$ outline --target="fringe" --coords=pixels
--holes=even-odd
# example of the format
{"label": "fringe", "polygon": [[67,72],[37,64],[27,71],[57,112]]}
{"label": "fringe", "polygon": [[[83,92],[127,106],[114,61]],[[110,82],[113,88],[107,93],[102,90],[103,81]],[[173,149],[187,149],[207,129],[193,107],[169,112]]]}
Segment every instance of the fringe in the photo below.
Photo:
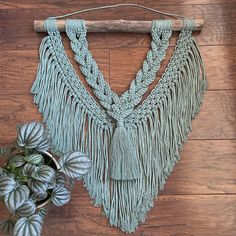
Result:
{"label": "fringe", "polygon": [[187,139],[188,134],[191,130],[191,121],[199,112],[202,102],[204,92],[207,88],[207,82],[204,67],[198,47],[194,39],[187,53],[186,59],[180,67],[176,68],[174,79],[174,84],[170,85],[162,97],[158,107],[153,107],[151,111],[131,128],[128,129],[142,167],[141,178],[123,181],[110,179],[109,157],[111,138],[114,132],[113,128],[103,124],[92,114],[84,104],[77,100],[72,87],[67,84],[65,75],[51,46],[50,37],[46,37],[42,42],[40,48],[40,61],[36,79],[31,90],[34,95],[34,101],[38,106],[39,111],[43,114],[43,120],[52,138],[52,142],[56,150],[63,152],[80,149],[88,154],[92,161],[92,168],[90,172],[84,179],[84,184],[90,195],[95,206],[102,206],[105,215],[109,220],[111,225],[115,226],[128,233],[134,232],[138,225],[145,221],[146,214],[154,204],[154,200],[163,188],[166,181],[180,157],[179,153]]}

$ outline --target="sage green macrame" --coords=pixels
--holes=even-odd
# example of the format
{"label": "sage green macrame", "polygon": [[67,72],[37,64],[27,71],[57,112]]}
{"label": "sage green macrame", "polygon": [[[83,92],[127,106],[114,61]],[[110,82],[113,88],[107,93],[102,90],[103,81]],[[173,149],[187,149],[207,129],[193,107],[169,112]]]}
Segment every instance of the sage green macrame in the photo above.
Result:
{"label": "sage green macrame", "polygon": [[113,92],[101,72],[88,47],[85,24],[83,20],[66,20],[66,32],[76,59],[88,85],[92,88],[93,96],[88,92],[76,73],[69,60],[64,48],[61,36],[54,19],[47,19],[44,26],[48,34],[43,40],[40,47],[40,62],[38,67],[37,76],[31,90],[34,95],[34,101],[43,115],[43,119],[52,138],[55,149],[64,152],[80,149],[88,154],[92,161],[92,168],[89,174],[83,180],[95,206],[102,206],[105,214],[111,225],[117,227],[126,232],[133,232],[140,223],[144,222],[147,211],[153,206],[153,202],[164,185],[167,178],[180,158],[179,153],[191,129],[191,121],[200,110],[204,92],[207,88],[207,83],[204,65],[196,42],[192,35],[194,21],[190,19],[183,19],[183,28],[179,35],[173,54],[163,74],[155,87],[145,99],[142,99],[148,90],[149,85],[157,79],[156,75],[166,54],[172,32],[171,20],[153,20],[151,31],[151,46],[141,68],[127,91],[120,96]]}

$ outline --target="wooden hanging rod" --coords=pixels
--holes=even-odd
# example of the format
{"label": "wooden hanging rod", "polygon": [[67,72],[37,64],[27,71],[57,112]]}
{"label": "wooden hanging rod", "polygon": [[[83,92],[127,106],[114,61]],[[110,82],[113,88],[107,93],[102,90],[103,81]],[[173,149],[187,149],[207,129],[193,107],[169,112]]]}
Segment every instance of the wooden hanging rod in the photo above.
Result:
{"label": "wooden hanging rod", "polygon": [[[120,19],[122,20],[117,20],[95,21],[85,21],[86,28],[88,32],[124,32],[143,33],[150,33],[151,31],[151,27],[152,21],[132,21],[124,20]],[[35,20],[34,23],[34,30],[37,32],[45,32],[44,25],[44,20]],[[183,21],[181,20],[172,20],[173,31],[181,31],[181,30],[183,26]],[[195,25],[193,30],[196,31],[201,31],[204,24],[204,20],[202,19],[195,19]],[[61,32],[65,32],[65,20],[56,20],[58,29]]]}

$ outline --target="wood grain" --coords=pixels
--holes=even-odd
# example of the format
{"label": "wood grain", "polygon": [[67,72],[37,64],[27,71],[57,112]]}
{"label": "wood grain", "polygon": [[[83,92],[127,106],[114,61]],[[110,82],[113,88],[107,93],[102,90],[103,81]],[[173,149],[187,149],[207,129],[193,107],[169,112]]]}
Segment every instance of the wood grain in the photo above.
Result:
{"label": "wood grain", "polygon": [[[139,227],[134,236],[236,236],[236,100],[236,7],[236,0],[167,0],[163,1],[145,0],[131,0],[128,2],[142,4],[163,11],[171,12],[205,19],[205,24],[201,33],[193,33],[199,44],[206,67],[206,71],[209,84],[208,90],[205,94],[203,104],[199,115],[193,120],[192,129],[188,140],[180,154],[181,158],[175,167],[159,197],[155,202],[155,206],[147,215],[146,221]],[[38,48],[42,38],[47,34],[41,33],[37,34],[33,30],[33,21],[86,8],[127,2],[120,0],[89,0],[85,1],[59,0],[28,0],[8,1],[0,0],[0,145],[7,144],[15,139],[17,124],[33,120],[41,121],[42,117],[33,101],[30,89],[35,78],[38,61]],[[102,72],[114,91],[121,93],[128,88],[130,81],[134,78],[142,63],[150,46],[150,34],[118,33],[88,33],[89,47]],[[127,235],[115,228],[109,226],[99,207],[92,206],[90,197],[80,182],[76,186],[73,192],[72,200],[68,205],[58,208],[51,208],[44,224],[43,236],[57,236],[61,235],[80,236],[102,236],[109,235],[116,236]],[[140,9],[129,7],[83,14],[76,16],[88,20],[116,20],[120,19],[133,20],[142,20],[163,19],[163,17]],[[157,82],[164,70],[174,49],[178,34],[174,32],[170,42],[170,47],[157,75]],[[84,79],[70,49],[68,40],[63,33],[63,41],[71,63],[85,85]],[[6,216],[7,211],[0,205],[0,220]]]}
{"label": "wood grain", "polygon": [[[227,91],[206,91],[205,96],[201,111],[197,117],[193,120],[192,127],[192,132],[189,137],[191,139],[236,139],[236,90],[231,90]],[[36,120],[40,121],[42,119],[41,114],[38,113],[36,105],[34,105],[32,101],[33,99],[32,95],[0,95],[0,123],[1,127],[0,133],[0,137],[4,137],[4,142],[9,142],[13,140],[15,136],[15,126],[20,122],[24,122],[32,120]]]}
{"label": "wood grain", "polygon": [[[152,25],[152,21],[130,21],[121,19],[119,20],[111,20],[89,21],[85,21],[85,26],[87,30],[87,32],[115,32],[120,33],[124,32],[137,33],[150,33],[151,31]],[[47,32],[45,29],[44,24],[45,26],[45,20],[35,20],[34,23],[34,30],[37,32]],[[173,31],[181,31],[183,28],[183,21],[181,20],[172,20],[171,22]],[[195,18],[194,23],[193,31],[201,31],[204,24],[204,20],[202,19],[196,19]],[[59,32],[65,32],[66,30],[66,20],[56,20],[56,22],[57,28]]]}
{"label": "wood grain", "polygon": [[[155,207],[151,209],[144,224],[140,225],[137,231],[131,235],[138,236],[155,236],[159,235],[164,236],[176,235],[187,236],[234,236],[236,231],[235,219],[236,203],[236,195],[178,195],[174,196],[170,195],[161,195],[155,202]],[[104,216],[101,215],[101,210],[99,207],[95,208],[91,206],[88,194],[82,188],[81,184],[74,189],[73,197],[69,204],[62,207],[50,209],[47,219],[44,224],[43,236],[79,235],[80,236],[123,236],[128,234],[123,233],[116,228],[107,226],[108,223]],[[7,211],[3,208],[1,216],[7,216]],[[76,196],[79,190],[80,195]]]}
{"label": "wood grain", "polygon": [[[110,79],[111,87],[120,93],[127,89],[131,81],[139,70],[149,48],[143,47],[134,48],[122,48],[110,49],[110,54],[108,49],[100,49],[92,48],[91,52],[106,80]],[[1,83],[0,94],[29,94],[30,89],[35,77],[35,75],[39,58],[38,54],[38,50],[10,50],[8,51],[0,51],[0,61],[1,81],[7,81],[7,83]],[[232,89],[236,89],[236,61],[235,57],[236,51],[236,46],[202,46],[200,49],[206,65],[206,70],[209,86],[208,90]],[[74,61],[72,52],[67,42],[64,38],[64,44],[70,60],[78,74],[83,78],[78,66]],[[160,73],[158,73],[158,80],[165,69],[174,48],[172,46],[168,51],[166,58],[163,62],[160,69]]]}
{"label": "wood grain", "polygon": [[[236,72],[236,61],[235,57],[236,51],[236,47],[232,46],[228,47],[224,46],[202,46],[200,49],[206,66],[206,70],[209,86],[208,90],[231,89],[236,89],[236,78],[235,80]],[[138,71],[141,67],[146,55],[149,48],[142,48],[116,48],[110,50],[110,82],[112,87],[116,88],[116,92],[120,93],[125,91],[128,87],[132,79],[134,79]],[[157,75],[158,80],[163,73],[173,53],[174,48],[168,48],[166,56]],[[152,88],[155,86],[149,86]]]}
{"label": "wood grain", "polygon": [[[1,20],[0,34],[4,33],[4,37],[0,37],[1,48],[5,50],[11,49],[33,49],[37,48],[43,34],[38,34],[33,31],[33,21],[36,19],[43,19],[49,16],[56,15],[60,15],[64,13],[73,11],[76,9],[65,7],[62,9],[48,9],[46,8],[22,9],[19,13],[19,9],[6,9],[0,10],[0,22]],[[182,5],[178,6],[178,13],[188,16],[193,16],[196,18],[203,18],[206,22],[201,34],[198,33],[198,41],[200,45],[236,45],[236,30],[235,17],[236,11],[232,4],[212,4],[210,5],[196,5],[193,7],[190,5]],[[90,39],[90,46],[93,47],[108,48],[121,47],[130,47],[149,46],[149,35],[144,36],[141,34],[123,33],[117,37],[117,33],[92,33]],[[103,20],[105,14],[107,19],[113,20],[123,18],[127,20],[141,20],[160,19],[159,15],[153,14],[155,13],[145,12],[131,8],[129,10],[129,14],[124,14],[124,9],[116,9],[116,11],[107,11],[103,14],[94,12],[95,13],[87,13],[83,14],[83,18],[87,20]],[[158,9],[163,11],[176,12],[176,6],[159,6]],[[17,23],[14,22],[17,17]],[[20,13],[20,17],[16,16]],[[152,7],[155,7],[154,2]],[[19,25],[21,26],[19,31]]]}
{"label": "wood grain", "polygon": [[[43,8],[61,9],[64,6],[70,7],[76,9],[84,9],[90,7],[97,6],[101,6],[109,4],[117,4],[117,0],[105,0],[107,1],[101,0],[96,0],[96,4],[93,0],[87,0],[86,2],[82,1],[76,2],[72,0],[67,0],[66,2],[63,0],[54,0],[50,1],[40,0],[41,1],[35,0],[27,0],[10,1],[12,2],[2,0],[0,3],[0,9],[14,9],[18,8],[22,9]],[[167,6],[172,5],[172,6],[187,5],[199,5],[226,4],[235,3],[235,1],[233,0],[178,0],[169,0],[163,1],[143,0],[129,0],[129,3],[136,3],[145,5],[151,7]]]}

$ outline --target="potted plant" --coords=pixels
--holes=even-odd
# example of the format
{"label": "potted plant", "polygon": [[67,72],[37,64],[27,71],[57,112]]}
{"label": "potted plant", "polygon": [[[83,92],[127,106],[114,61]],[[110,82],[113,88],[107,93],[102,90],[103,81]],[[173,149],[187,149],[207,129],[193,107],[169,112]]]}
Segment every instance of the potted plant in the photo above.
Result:
{"label": "potted plant", "polygon": [[39,236],[41,233],[43,221],[47,211],[46,206],[51,203],[57,206],[61,206],[67,203],[71,199],[70,188],[74,182],[74,180],[78,179],[87,174],[91,167],[91,161],[85,154],[79,151],[64,153],[60,153],[56,155],[49,152],[52,148],[46,131],[41,123],[37,122],[32,122],[17,126],[17,137],[16,141],[13,145],[0,148],[0,158],[4,158],[5,165],[0,168],[0,197],[5,204],[10,213],[9,218],[1,222],[1,228],[3,233],[18,236]]}

